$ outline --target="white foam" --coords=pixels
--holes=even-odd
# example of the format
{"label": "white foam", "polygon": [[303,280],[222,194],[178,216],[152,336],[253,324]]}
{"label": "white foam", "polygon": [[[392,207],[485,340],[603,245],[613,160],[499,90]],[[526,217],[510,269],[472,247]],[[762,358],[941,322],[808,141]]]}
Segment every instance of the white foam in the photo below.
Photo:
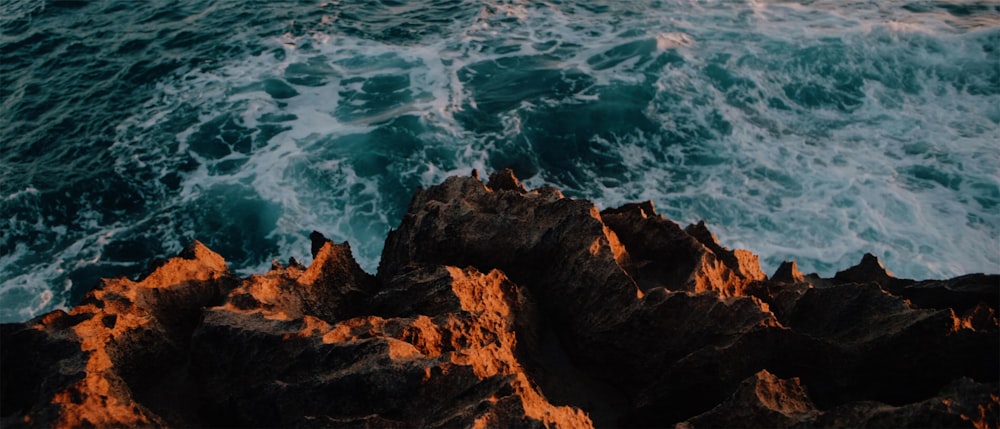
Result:
{"label": "white foam", "polygon": [[[491,152],[524,146],[525,115],[565,103],[599,103],[598,85],[651,85],[658,94],[644,112],[667,131],[683,134],[695,127],[710,129],[713,114],[732,124],[732,131],[685,147],[660,134],[630,133],[594,140],[601,151],[622,157],[623,177],[601,178],[584,163],[577,166],[592,178],[582,189],[559,183],[571,195],[592,197],[602,208],[650,198],[663,213],[683,224],[705,218],[726,246],[748,248],[762,255],[765,271],[771,272],[782,259],[797,259],[802,269],[828,275],[857,262],[864,251],[876,252],[891,270],[908,277],[944,277],[975,271],[1000,272],[999,213],[979,205],[976,185],[1000,187],[1000,155],[996,146],[1000,113],[998,95],[974,95],[968,88],[987,88],[991,74],[986,70],[982,42],[996,37],[995,12],[961,20],[940,11],[910,12],[899,2],[846,2],[822,0],[808,4],[774,1],[667,1],[659,7],[639,2],[621,4],[621,10],[593,12],[576,5],[523,2],[485,3],[480,13],[466,22],[457,21],[441,35],[402,46],[317,30],[302,36],[284,35],[264,41],[270,52],[231,60],[163,80],[141,112],[118,127],[119,136],[112,149],[120,172],[141,165],[165,175],[175,171],[174,161],[191,150],[186,141],[204,123],[229,112],[250,130],[262,126],[264,114],[292,114],[296,118],[279,123],[288,128],[246,154],[234,153],[223,160],[248,159],[240,169],[223,175],[209,168],[220,160],[200,159],[200,167],[183,175],[179,193],[168,192],[138,224],[164,239],[168,251],[179,251],[176,234],[192,236],[170,216],[217,185],[245,187],[282,210],[270,238],[278,244],[278,256],[309,261],[308,231],[316,229],[337,240],[350,240],[362,267],[374,272],[385,233],[399,221],[387,212],[398,209],[393,182],[430,186],[450,175],[489,171]],[[503,128],[495,133],[467,130],[455,115],[476,104],[472,88],[466,88],[458,72],[467,66],[505,56],[544,56],[546,67],[580,70],[593,78],[593,86],[573,92],[564,99],[542,95],[498,115]],[[805,82],[831,88],[835,74],[822,75],[823,59],[796,63],[795,53],[807,48],[830,49],[843,61],[825,64],[857,76],[912,72],[919,89],[911,94],[869,78],[860,88],[859,103],[846,113],[831,104],[802,108],[785,94],[785,85]],[[98,262],[103,244],[136,232],[133,225],[109,224],[92,217],[80,237],[54,257],[61,262],[12,273],[26,250],[0,258],[4,291],[44,285],[78,264]],[[329,147],[347,136],[366,136],[400,114],[417,116],[426,130],[418,137],[423,146],[405,154],[384,154],[393,160],[387,176],[366,177],[353,166],[354,158],[368,154]],[[381,75],[407,76],[410,99],[375,112],[343,111],[363,81]],[[324,85],[291,85],[299,95],[275,101],[262,87],[265,79],[281,79],[292,64],[312,62],[328,67]],[[151,141],[150,133],[177,111],[197,112],[198,122],[175,135]],[[753,84],[753,89],[719,89],[705,74],[712,63]],[[952,188],[909,176],[905,168],[929,166],[962,182]],[[654,52],[622,50],[609,67],[595,67],[590,59],[630,43],[653,43]],[[685,59],[649,72],[650,59],[666,53]],[[26,305],[25,314],[63,304],[54,296]],[[727,99],[731,90],[758,100],[734,107]],[[238,267],[242,273],[266,269],[268,258],[251,267]],[[789,109],[770,107],[760,94],[782,101]],[[525,181],[539,187],[550,174],[544,172]],[[719,158],[717,165],[703,165],[705,155]]]}
{"label": "white foam", "polygon": [[6,201],[14,201],[23,198],[38,195],[38,190],[30,185],[25,188],[14,192],[6,196]]}
{"label": "white foam", "polygon": [[[749,53],[768,55],[757,44],[770,40],[797,41],[794,45],[817,44],[816,37],[837,36],[848,50],[876,50],[850,71],[860,76],[877,61],[896,58],[923,72],[938,70],[964,73],[957,65],[981,55],[975,36],[939,32],[939,26],[870,22],[867,13],[845,19],[850,10],[826,10],[782,3],[770,18],[780,17],[786,6],[802,13],[778,22],[756,21],[760,33],[747,40],[719,40],[728,23],[697,11],[678,19],[684,32],[698,42],[698,52],[683,51],[689,63],[682,68],[666,70],[658,83],[659,90],[710,97],[686,99],[668,111],[692,112],[683,118],[697,121],[716,110],[734,126],[733,134],[708,143],[710,151],[727,159],[723,166],[684,168],[686,154],[676,149],[670,153],[679,161],[673,165],[658,165],[649,149],[663,143],[641,138],[625,138],[613,143],[636,183],[575,191],[586,196],[597,194],[605,207],[636,199],[655,199],[659,207],[683,221],[712,218],[711,226],[727,244],[750,248],[766,257],[765,269],[773,269],[781,259],[805,258],[804,269],[820,270],[825,276],[857,262],[864,251],[879,253],[896,272],[913,277],[948,276],[977,271],[997,272],[1000,267],[1000,249],[997,244],[998,214],[971,202],[969,188],[951,189],[940,186],[921,190],[902,183],[897,170],[908,165],[922,165],[927,161],[907,158],[901,147],[912,142],[928,141],[934,153],[954,159],[950,164],[929,159],[933,166],[964,181],[997,185],[999,152],[996,147],[997,121],[989,116],[1000,100],[994,95],[983,96],[957,91],[952,81],[935,81],[935,76],[917,76],[924,90],[908,96],[895,109],[873,103],[879,82],[865,82],[863,104],[851,114],[824,108],[796,111],[768,110],[749,112],[728,105],[723,91],[714,89],[700,72],[713,53],[729,53],[735,60]],[[804,78],[772,69],[751,69],[729,61],[724,66],[738,76],[749,78],[766,93],[782,95],[781,86]],[[663,191],[678,186],[669,180],[679,169],[705,176],[696,183],[681,183],[683,190]],[[925,37],[951,47],[946,53],[921,49],[920,45]],[[825,20],[816,34],[805,34],[803,20]],[[785,176],[776,182],[757,176],[755,166]],[[668,112],[657,119],[669,128],[677,118]],[[824,122],[846,122],[826,129],[815,127]],[[883,31],[894,38],[887,44],[877,39]],[[844,208],[833,207],[835,200],[852,204]],[[782,204],[777,208],[767,201],[768,195]],[[760,219],[774,225],[772,231],[762,227]],[[984,219],[979,224],[969,224],[970,216]]]}
{"label": "white foam", "polygon": [[665,50],[671,48],[691,46],[694,42],[691,36],[680,32],[664,32],[656,35],[657,48],[660,50]]}
{"label": "white foam", "polygon": [[1,308],[0,320],[22,320],[34,316],[38,308],[50,306],[52,298],[52,293],[44,280],[42,273],[33,271],[25,275],[15,277],[7,271],[28,254],[27,246],[19,243],[9,255],[0,255],[0,277],[7,279],[0,286],[0,301],[5,302]]}
{"label": "white foam", "polygon": [[[25,320],[44,312],[59,308],[66,308],[73,282],[64,276],[68,271],[95,263],[101,260],[102,245],[106,243],[109,237],[121,232],[125,229],[119,226],[106,230],[99,229],[80,238],[71,240],[68,245],[61,248],[41,261],[37,261],[37,256],[24,244],[18,243],[10,254],[0,256],[0,301],[5,302],[0,308],[0,320],[7,321]],[[39,232],[46,231],[55,233],[53,240],[58,242],[70,238],[65,227],[47,227],[40,218],[35,225],[29,226]],[[53,287],[62,284],[60,290]]]}
{"label": "white foam", "polygon": [[[962,73],[959,64],[979,48],[959,22],[939,11],[915,13],[902,8],[901,2],[749,2],[744,5],[712,1],[665,3],[660,9],[633,5],[642,12],[626,19],[624,13],[596,13],[570,5],[517,3],[487,4],[471,22],[454,24],[458,39],[428,39],[417,45],[402,46],[318,32],[299,38],[286,35],[273,41],[273,46],[286,48],[283,61],[265,54],[175,80],[162,89],[175,107],[184,102],[203,106],[203,120],[236,108],[249,128],[266,112],[295,114],[290,130],[272,138],[267,148],[254,152],[241,172],[227,176],[211,176],[203,166],[185,179],[185,200],[216,182],[250,183],[258,194],[284,208],[276,231],[283,253],[304,257],[307,244],[299,231],[317,228],[339,239],[353,240],[365,268],[374,269],[378,255],[362,249],[381,246],[379,233],[364,235],[350,221],[359,215],[388,229],[393,221],[374,208],[389,205],[379,193],[378,179],[359,177],[346,158],[317,160],[310,167],[329,178],[329,189],[308,189],[287,174],[341,136],[370,133],[380,121],[406,113],[417,113],[432,129],[427,141],[455,151],[445,166],[425,157],[399,161],[399,176],[417,178],[424,187],[454,174],[489,165],[486,153],[497,143],[519,138],[523,130],[519,111],[500,113],[505,129],[498,135],[478,135],[463,129],[453,115],[475,101],[456,74],[463,66],[507,55],[549,55],[559,68],[584,70],[600,84],[640,84],[648,75],[637,67],[641,52],[605,70],[594,70],[587,60],[625,43],[652,39],[658,51],[676,50],[687,62],[664,68],[655,84],[659,92],[680,94],[682,101],[655,101],[650,113],[667,129],[682,133],[692,124],[710,129],[705,117],[718,114],[733,125],[732,133],[702,143],[700,150],[724,159],[719,166],[692,165],[692,148],[672,147],[659,136],[629,135],[600,143],[621,155],[627,171],[627,182],[574,190],[607,206],[637,199],[653,199],[664,212],[690,223],[706,216],[725,244],[750,248],[765,257],[767,270],[779,259],[798,257],[804,269],[830,270],[853,264],[862,251],[880,252],[892,270],[912,276],[944,276],[969,271],[997,271],[996,215],[959,202],[969,190],[910,189],[896,169],[926,162],[900,152],[900,147],[920,140],[928,143],[927,152],[954,158],[956,163],[935,166],[966,180],[997,184],[996,149],[986,143],[997,122],[968,110],[988,110],[997,97],[971,97],[928,71]],[[806,78],[830,86],[810,69],[774,69],[771,65],[796,59],[788,52],[777,52],[768,44],[783,43],[789,50],[824,45],[823,38],[841,39],[848,61],[860,61],[844,70],[858,75],[888,59],[926,74],[914,77],[925,88],[914,95],[903,94],[896,107],[875,103],[886,93],[899,99],[901,91],[870,81],[863,85],[862,103],[851,115],[828,107],[800,109],[783,93],[783,86]],[[406,74],[415,99],[382,114],[345,121],[335,116],[343,78],[369,78],[381,74]],[[325,86],[295,88],[301,95],[276,103],[261,91],[232,93],[232,88],[246,87],[269,77],[280,77],[288,65],[324,56],[335,72]],[[704,75],[704,66],[719,53],[733,57],[721,65],[739,78],[750,79],[758,90],[793,107],[789,110],[753,106],[749,109],[734,108]],[[597,95],[585,89],[573,95],[573,102],[594,102]],[[519,46],[510,54],[494,54],[487,46]],[[979,227],[967,227],[963,218],[972,215],[985,219]],[[324,194],[352,187],[358,192],[336,198]],[[339,61],[359,57],[375,59],[361,65]],[[949,45],[948,52],[933,51],[933,42]],[[674,161],[668,166],[655,161],[665,154]],[[736,62],[749,54],[758,64]],[[544,181],[539,175],[526,181],[537,186]],[[538,107],[523,103],[522,114]],[[982,243],[971,252],[970,243]]]}

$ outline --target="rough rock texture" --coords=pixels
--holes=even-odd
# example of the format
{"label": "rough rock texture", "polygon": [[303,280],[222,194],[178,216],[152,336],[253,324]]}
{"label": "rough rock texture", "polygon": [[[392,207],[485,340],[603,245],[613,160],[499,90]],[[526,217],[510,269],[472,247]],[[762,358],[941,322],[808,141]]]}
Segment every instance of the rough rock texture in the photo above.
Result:
{"label": "rough rock texture", "polygon": [[998,308],[1000,276],[977,274],[946,280],[916,281],[896,278],[871,255],[828,280],[800,273],[790,260],[769,279],[760,269],[755,254],[723,247],[703,222],[682,228],[658,214],[650,201],[601,211],[590,202],[566,198],[554,188],[525,189],[508,169],[491,175],[486,185],[477,177],[454,177],[416,194],[399,228],[389,234],[377,276],[362,272],[346,243],[336,244],[314,232],[311,265],[274,263],[269,272],[240,279],[228,271],[224,259],[197,242],[139,281],[107,280],[68,313],[59,310],[24,323],[2,325],[2,423],[4,427],[151,426],[200,427],[589,427],[998,427]]}

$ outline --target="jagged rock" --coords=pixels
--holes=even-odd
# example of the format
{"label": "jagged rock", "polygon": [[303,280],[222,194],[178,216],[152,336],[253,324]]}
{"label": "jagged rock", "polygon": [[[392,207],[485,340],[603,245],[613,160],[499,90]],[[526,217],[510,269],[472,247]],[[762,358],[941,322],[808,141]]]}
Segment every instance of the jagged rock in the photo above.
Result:
{"label": "jagged rock", "polygon": [[230,294],[227,304],[244,310],[260,308],[286,319],[296,319],[308,314],[329,321],[352,317],[364,308],[364,299],[374,291],[376,284],[374,277],[362,270],[352,256],[349,243],[335,244],[313,232],[314,262],[307,268],[295,264],[271,270],[268,274],[251,276]]}
{"label": "jagged rock", "polygon": [[564,198],[557,193],[536,191],[522,193],[519,189],[492,188],[471,177],[450,177],[441,185],[425,190],[418,190],[400,227],[388,235],[377,275],[384,282],[416,263],[457,266],[473,266],[483,271],[500,268],[516,283],[530,289],[542,304],[543,311],[551,316],[555,324],[567,327],[560,332],[570,334],[560,338],[576,350],[589,350],[599,346],[600,340],[593,338],[613,326],[622,324],[637,305],[642,293],[629,275],[619,268],[627,254],[616,235],[603,224],[597,208],[587,201]]}
{"label": "jagged rock", "polygon": [[800,283],[806,281],[805,277],[798,269],[795,261],[784,261],[778,268],[770,279],[775,282],[790,283]]}
{"label": "jagged rock", "polygon": [[[353,427],[360,424],[395,425],[404,427],[475,426],[590,425],[590,420],[579,410],[551,405],[532,385],[514,354],[520,337],[517,327],[531,328],[517,320],[530,317],[533,311],[518,287],[497,270],[485,275],[473,269],[424,265],[397,277],[370,299],[374,314],[331,323],[308,314],[291,320],[268,310],[248,311],[227,306],[208,309],[203,326],[194,334],[192,364],[208,392],[203,414],[212,425]],[[366,416],[379,416],[377,421],[360,420]]]}
{"label": "jagged rock", "polygon": [[[527,191],[515,176],[512,170],[508,168],[494,173],[490,175],[487,185],[490,188],[496,191],[506,190],[521,193],[526,193]],[[478,180],[478,173],[472,177]]]}
{"label": "jagged rock", "polygon": [[859,264],[842,271],[837,272],[832,280],[835,284],[872,282],[878,284],[883,287],[890,288],[900,287],[913,282],[910,280],[896,278],[893,274],[885,268],[878,258],[870,253],[866,253],[862,258]]}
{"label": "jagged rock", "polygon": [[693,418],[684,423],[678,424],[676,428],[721,428],[746,427],[787,428],[820,414],[806,392],[799,379],[795,378],[787,380],[780,379],[766,370],[761,370],[753,376],[743,381],[731,397],[711,410]]}
{"label": "jagged rock", "polygon": [[[152,394],[164,374],[182,365],[191,333],[199,322],[202,307],[216,304],[236,282],[228,270],[223,258],[195,241],[176,258],[171,259],[137,283],[126,279],[108,280],[91,292],[69,313],[57,311],[21,324],[3,326],[3,422],[5,427],[25,426],[29,427],[128,426],[163,426],[166,421],[152,409],[159,405]],[[9,403],[8,398],[23,398]],[[31,359],[41,353],[42,359]]]}
{"label": "jagged rock", "polygon": [[107,280],[69,312],[57,311],[27,322],[2,325],[2,423],[4,427],[148,426],[469,427],[586,427],[590,426],[689,427],[997,427],[1000,346],[997,311],[1000,276],[983,274],[931,281],[896,279],[872,255],[830,279],[801,275],[792,262],[783,264],[770,280],[760,270],[755,254],[723,247],[703,222],[683,228],[658,214],[650,201],[599,211],[591,202],[567,198],[553,187],[527,190],[508,169],[481,182],[476,172],[417,192],[398,229],[389,234],[376,277],[360,270],[347,243],[335,244],[318,232],[311,233],[313,262],[307,267],[290,258],[288,265],[275,262],[267,273],[236,279],[221,257],[197,242],[139,281]]}
{"label": "jagged rock", "polygon": [[716,236],[709,231],[703,220],[698,223],[693,225],[689,225],[684,231],[697,239],[708,248],[730,269],[734,271],[740,278],[751,280],[763,280],[767,278],[760,268],[758,256],[746,250],[742,249],[731,250],[720,245]]}
{"label": "jagged rock", "polygon": [[770,308],[780,320],[786,320],[799,298],[817,283],[822,285],[822,282],[807,278],[798,269],[795,261],[785,261],[778,268],[768,281],[762,281],[752,282],[747,289],[747,293],[760,299],[768,304]]}
{"label": "jagged rock", "polygon": [[631,256],[625,268],[635,278],[642,289],[646,290],[656,287],[664,287],[671,290],[687,290],[697,292],[714,291],[721,296],[736,296],[744,294],[746,288],[752,281],[767,279],[758,266],[757,256],[743,250],[731,251],[722,247],[703,222],[685,229],[657,214],[651,201],[639,204],[628,204],[618,208],[604,210],[601,214],[603,220],[619,237]]}
{"label": "jagged rock", "polygon": [[971,274],[947,280],[933,280],[910,283],[890,289],[894,293],[907,299],[916,306],[922,308],[953,309],[961,313],[967,312],[981,305],[990,309],[995,313],[1000,302],[1000,276],[977,274]]}
{"label": "jagged rock", "polygon": [[897,406],[871,401],[853,402],[838,406],[821,413],[818,417],[802,422],[795,427],[810,428],[877,427],[908,428],[947,427],[992,428],[998,427],[998,416],[1000,416],[1000,400],[996,392],[996,386],[976,382],[968,378],[960,378],[946,386],[935,396],[918,402]]}
{"label": "jagged rock", "polygon": [[932,398],[901,406],[894,406],[872,401],[852,402],[823,411],[816,408],[799,378],[781,379],[763,370],[744,381],[728,399],[711,410],[677,425],[676,429],[753,427],[776,428],[827,428],[860,427],[923,428],[932,427],[969,427],[982,428],[997,427],[1000,404],[993,387],[964,378],[958,379],[946,386]]}
{"label": "jagged rock", "polygon": [[[844,375],[839,378],[836,387],[824,394],[826,403],[867,398],[893,403],[903,403],[932,394],[953,379],[963,376],[970,376],[982,380],[998,379],[997,366],[986,363],[994,358],[994,350],[1000,345],[995,335],[964,328],[951,310],[927,310],[910,308],[905,300],[893,296],[871,283],[811,289],[805,293],[788,319],[788,325],[797,331],[826,340],[847,351],[844,363]],[[914,344],[921,344],[920,350],[911,350]]]}

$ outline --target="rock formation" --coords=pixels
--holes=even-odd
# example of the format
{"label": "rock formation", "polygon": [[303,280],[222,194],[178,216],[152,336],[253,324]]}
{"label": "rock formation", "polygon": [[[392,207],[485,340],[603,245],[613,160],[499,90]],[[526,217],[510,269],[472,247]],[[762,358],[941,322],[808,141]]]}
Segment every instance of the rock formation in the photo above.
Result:
{"label": "rock formation", "polygon": [[194,427],[590,427],[998,427],[998,309],[1000,276],[977,274],[948,280],[916,281],[896,278],[871,255],[828,280],[800,273],[793,262],[784,263],[770,279],[760,269],[755,254],[723,247],[703,222],[683,228],[658,214],[650,201],[601,211],[588,201],[567,198],[554,188],[525,189],[508,169],[480,182],[478,175],[450,178],[440,185],[417,191],[399,228],[389,233],[377,275],[366,274],[353,259],[350,247],[313,233],[313,263],[275,263],[269,272],[240,279],[229,271],[223,258],[197,242],[140,280],[106,280],[69,312],[57,311],[26,322],[2,325],[2,423],[4,427],[153,426]]}

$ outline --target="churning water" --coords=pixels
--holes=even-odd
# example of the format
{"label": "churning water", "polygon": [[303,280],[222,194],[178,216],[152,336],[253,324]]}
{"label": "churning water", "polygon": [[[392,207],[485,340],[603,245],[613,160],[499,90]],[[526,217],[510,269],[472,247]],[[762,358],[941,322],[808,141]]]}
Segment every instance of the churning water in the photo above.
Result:
{"label": "churning water", "polygon": [[596,1],[438,0],[419,1],[255,0],[0,0],[0,321],[20,320],[72,303],[104,276],[136,275],[196,238],[222,254],[238,272],[263,271],[273,258],[309,259],[308,233],[314,228],[337,240],[349,240],[364,269],[375,271],[385,234],[398,223],[415,187],[432,185],[447,176],[510,166],[533,187],[547,183],[606,207],[648,198],[668,217],[683,224],[705,219],[725,245],[758,252],[768,273],[784,259],[796,259],[804,271],[830,275],[872,251],[901,277],[944,277],[1000,268],[1000,5],[986,1],[881,0],[877,1],[807,0]]}

